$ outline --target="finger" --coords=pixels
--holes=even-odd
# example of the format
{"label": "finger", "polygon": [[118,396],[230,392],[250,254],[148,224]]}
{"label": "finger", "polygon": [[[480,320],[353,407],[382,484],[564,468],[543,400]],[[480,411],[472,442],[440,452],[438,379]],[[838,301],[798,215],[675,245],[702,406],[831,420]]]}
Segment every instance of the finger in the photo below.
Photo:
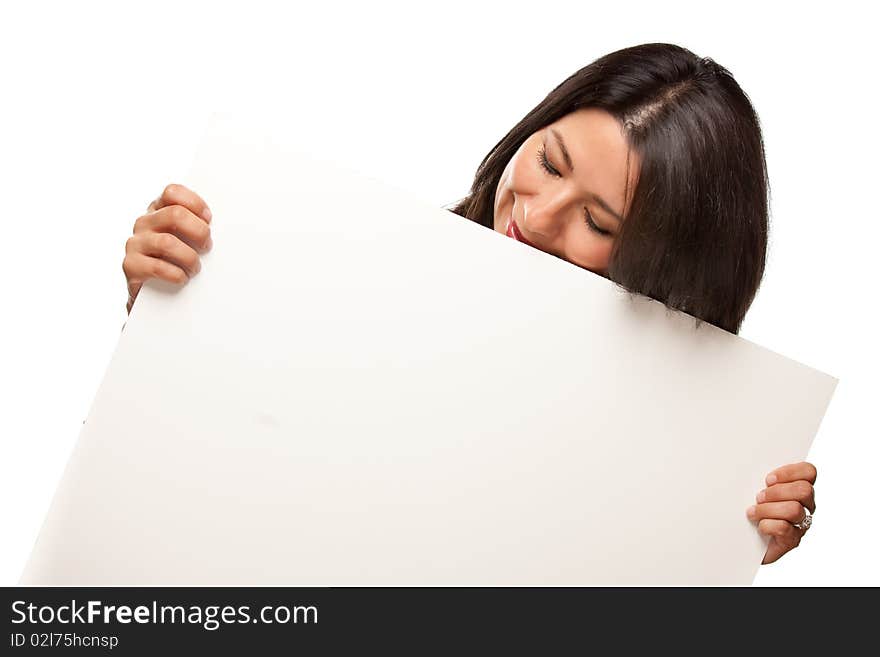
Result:
{"label": "finger", "polygon": [[772,537],[769,542],[765,555],[762,561],[762,564],[766,564],[773,563],[785,554],[795,548],[799,544],[792,544],[781,541],[775,537]]}
{"label": "finger", "polygon": [[793,500],[799,502],[805,507],[809,509],[811,513],[815,513],[815,495],[813,486],[807,480],[799,480],[794,482],[774,485],[760,491],[756,496],[756,502],[760,503]]}
{"label": "finger", "polygon": [[801,462],[782,466],[769,473],[766,478],[766,485],[771,486],[778,483],[786,483],[801,480],[805,480],[814,485],[817,475],[817,470],[813,464],[806,462]]}
{"label": "finger", "polygon": [[176,265],[167,261],[138,252],[133,252],[126,255],[122,265],[126,276],[129,295],[129,308],[137,296],[144,282],[151,278],[157,278],[180,284],[185,283],[189,278],[186,272]]}
{"label": "finger", "polygon": [[774,519],[761,519],[756,527],[760,533],[771,537],[769,544],[762,563],[766,564],[774,562],[792,549],[798,546],[804,533],[804,529],[797,529],[790,523],[784,520]]}
{"label": "finger", "polygon": [[140,250],[144,255],[156,257],[169,262],[183,269],[189,277],[195,276],[201,269],[200,259],[197,252],[175,235],[168,233],[143,233],[143,245]]}
{"label": "finger", "polygon": [[180,205],[173,205],[165,207],[142,216],[137,219],[134,226],[134,234],[147,232],[158,233],[171,233],[187,243],[193,249],[208,250],[212,245],[210,228],[207,223],[195,215],[188,209]]}
{"label": "finger", "polygon": [[777,519],[762,519],[757,526],[758,531],[763,534],[772,537],[781,544],[790,548],[798,545],[803,534],[803,530],[799,530],[790,523],[786,521]]}
{"label": "finger", "polygon": [[747,511],[748,517],[753,520],[772,519],[776,519],[792,523],[799,523],[804,519],[806,514],[803,505],[797,501],[785,501],[781,502],[770,502],[751,506]]}
{"label": "finger", "polygon": [[[182,269],[188,278],[198,273],[202,267],[197,253],[188,245],[172,234],[166,233],[142,232],[129,238],[126,243],[126,259],[130,255],[139,254],[164,260]],[[127,274],[127,278],[145,278],[143,271],[135,269],[133,275]],[[137,266],[143,265],[144,261],[139,259],[135,259]],[[150,277],[150,273],[146,271],[146,278]]]}
{"label": "finger", "polygon": [[211,211],[204,200],[196,193],[183,185],[173,183],[167,185],[160,196],[150,203],[147,210],[149,213],[162,208],[173,205],[180,205],[187,208],[195,215],[199,216],[207,222],[211,222],[212,216]]}

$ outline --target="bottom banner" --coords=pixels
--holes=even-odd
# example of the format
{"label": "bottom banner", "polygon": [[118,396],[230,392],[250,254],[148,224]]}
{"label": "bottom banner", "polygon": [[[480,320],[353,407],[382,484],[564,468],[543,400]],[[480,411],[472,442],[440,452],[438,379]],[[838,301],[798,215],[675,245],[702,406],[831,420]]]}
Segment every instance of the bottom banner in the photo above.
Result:
{"label": "bottom banner", "polygon": [[8,587],[1,590],[6,613],[3,655],[35,650],[124,654],[219,650],[251,653],[258,650],[302,650],[312,654],[338,654],[364,650],[413,654],[441,649],[453,653],[494,652],[506,646],[543,653],[612,646],[614,654],[642,647],[682,647],[692,643],[704,649],[740,645],[746,648],[779,644],[787,647],[820,612],[837,612],[844,627],[830,623],[835,613],[821,613],[822,627],[844,631],[849,640],[870,629],[867,606],[852,604],[852,593],[841,589],[669,588],[462,588],[121,587],[101,588]]}

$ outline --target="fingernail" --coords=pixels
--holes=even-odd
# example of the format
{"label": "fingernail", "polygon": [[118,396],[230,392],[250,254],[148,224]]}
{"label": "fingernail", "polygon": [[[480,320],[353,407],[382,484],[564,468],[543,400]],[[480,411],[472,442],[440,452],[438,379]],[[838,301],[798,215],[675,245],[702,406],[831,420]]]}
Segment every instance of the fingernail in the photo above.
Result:
{"label": "fingernail", "polygon": [[203,212],[202,215],[204,219],[208,222],[210,222],[212,218],[212,213],[210,209],[206,207]]}
{"label": "fingernail", "polygon": [[766,490],[761,490],[757,495],[755,500],[759,503],[763,503],[765,501],[766,497]]}
{"label": "fingernail", "polygon": [[756,513],[756,507],[757,506],[753,505],[747,509],[747,515],[749,518],[753,518]]}
{"label": "fingernail", "polygon": [[205,243],[204,247],[205,251],[209,251],[211,248],[213,244],[213,240],[211,236],[209,236],[209,237]]}
{"label": "fingernail", "polygon": [[766,477],[766,482],[768,486],[774,485],[777,481],[777,477],[775,474],[771,474]]}

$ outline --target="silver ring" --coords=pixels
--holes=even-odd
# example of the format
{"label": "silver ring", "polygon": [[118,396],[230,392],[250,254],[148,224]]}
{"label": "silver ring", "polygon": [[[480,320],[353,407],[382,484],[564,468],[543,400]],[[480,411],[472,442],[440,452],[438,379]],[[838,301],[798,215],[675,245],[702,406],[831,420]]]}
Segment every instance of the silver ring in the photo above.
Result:
{"label": "silver ring", "polygon": [[812,522],[812,516],[809,511],[805,509],[805,518],[798,523],[793,523],[793,526],[798,529],[806,530],[811,526]]}

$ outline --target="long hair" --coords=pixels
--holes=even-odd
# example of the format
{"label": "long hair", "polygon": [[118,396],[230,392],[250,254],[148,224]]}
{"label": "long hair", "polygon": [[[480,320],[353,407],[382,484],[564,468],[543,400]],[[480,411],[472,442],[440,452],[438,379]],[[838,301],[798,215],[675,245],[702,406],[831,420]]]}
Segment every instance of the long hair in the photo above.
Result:
{"label": "long hair", "polygon": [[655,43],[625,48],[602,57],[566,78],[495,145],[479,165],[469,194],[448,210],[493,229],[495,191],[508,162],[528,136],[574,111],[588,107],[604,109],[620,122],[629,148],[639,154],[641,165],[629,210],[613,246],[606,276],[630,292],[644,295],[736,334],[759,287],[765,265],[768,234],[769,183],[759,119],[748,98],[728,70],[707,57],[701,58],[685,48],[671,44]]}

